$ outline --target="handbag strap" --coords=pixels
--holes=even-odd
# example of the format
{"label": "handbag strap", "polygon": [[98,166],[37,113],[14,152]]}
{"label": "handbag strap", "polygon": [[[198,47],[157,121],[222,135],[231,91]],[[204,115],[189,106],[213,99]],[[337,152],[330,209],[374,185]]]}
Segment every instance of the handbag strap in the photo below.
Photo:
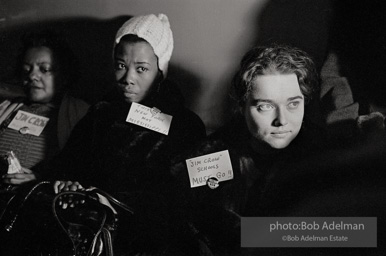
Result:
{"label": "handbag strap", "polygon": [[[98,199],[90,193],[83,191],[64,191],[62,192],[61,192],[55,196],[52,202],[52,211],[54,216],[56,220],[59,224],[63,231],[67,234],[69,234],[69,232],[66,227],[65,227],[58,214],[56,208],[57,201],[63,196],[68,195],[77,195],[93,201],[99,203]],[[105,210],[103,212],[103,217],[99,223],[97,230],[90,245],[88,250],[87,255],[100,255],[100,253],[95,254],[95,250],[97,243],[99,239],[99,235],[105,225],[107,217],[107,214]],[[75,252],[73,253],[76,253],[76,249],[74,248]],[[82,241],[82,243],[84,242],[86,241]]]}
{"label": "handbag strap", "polygon": [[[56,207],[57,202],[61,196],[68,195],[77,195],[90,200],[100,205],[99,199],[96,193],[97,193],[107,198],[108,201],[133,215],[134,212],[132,208],[121,202],[106,192],[97,188],[92,188],[86,191],[64,191],[54,196],[51,207],[54,217],[61,228],[68,235],[68,231],[60,219]],[[106,224],[108,217],[112,217],[107,213],[110,209],[103,205],[102,217],[96,228],[96,234],[94,237],[87,255],[101,255],[95,252],[97,252],[103,248],[106,256],[113,256],[113,249],[111,231]],[[28,188],[27,193],[21,193],[22,197],[18,205],[16,209],[10,219],[9,223],[6,222],[4,226],[7,232],[11,232],[26,203],[30,197],[37,193],[38,189],[43,186],[52,186],[52,183],[48,181],[43,181],[33,185],[31,189],[29,185]],[[10,201],[16,200],[16,196],[14,196]],[[100,246],[99,250],[96,246]]]}
{"label": "handbag strap", "polygon": [[[108,193],[102,190],[95,187],[90,188],[82,191],[63,191],[56,195],[52,203],[52,210],[55,218],[60,225],[63,230],[67,233],[68,232],[66,228],[63,224],[58,215],[56,208],[56,204],[60,197],[67,195],[77,195],[93,201],[99,203],[99,199],[97,194],[104,196],[109,202],[131,214],[135,214],[134,213],[133,209],[115,198]],[[99,225],[89,248],[87,255],[100,255],[104,248],[105,256],[113,256],[113,248],[111,231],[105,226],[107,219],[108,215],[106,210],[111,208],[105,207],[103,213],[103,218]]]}
{"label": "handbag strap", "polygon": [[113,256],[113,248],[111,232],[108,229],[104,228],[102,230],[103,237],[103,241],[105,241],[105,246],[106,256]]}
{"label": "handbag strap", "polygon": [[[37,189],[43,185],[48,184],[52,184],[48,181],[43,181],[34,185],[24,197],[18,207],[16,211],[14,216],[9,223],[5,225],[5,230],[10,233],[19,215],[25,204],[29,198]],[[7,206],[9,205],[10,201],[14,199],[15,197],[15,196],[8,202]]]}
{"label": "handbag strap", "polygon": [[130,207],[124,203],[118,200],[108,193],[96,187],[91,187],[85,190],[88,191],[93,192],[103,196],[111,203],[112,203],[117,206],[129,213],[132,214],[134,214],[134,210]]}
{"label": "handbag strap", "polygon": [[102,228],[94,238],[92,244],[88,253],[88,255],[101,255],[104,249],[105,252],[104,256],[112,256],[114,255],[113,250],[112,236],[110,230],[106,229],[107,228]]}

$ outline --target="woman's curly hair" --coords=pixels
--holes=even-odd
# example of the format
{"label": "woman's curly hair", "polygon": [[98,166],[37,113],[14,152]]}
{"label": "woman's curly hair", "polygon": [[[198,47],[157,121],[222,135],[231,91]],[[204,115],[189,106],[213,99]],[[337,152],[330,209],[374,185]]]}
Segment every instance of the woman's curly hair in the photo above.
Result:
{"label": "woman's curly hair", "polygon": [[310,101],[314,92],[318,89],[319,81],[314,63],[309,55],[305,52],[297,48],[283,45],[276,45],[276,44],[269,47],[255,47],[247,52],[242,59],[239,70],[238,70],[233,79],[232,84],[237,102],[239,106],[244,106],[253,85],[257,77],[262,75],[279,74],[294,74],[297,76],[301,92],[304,96],[306,105]]}

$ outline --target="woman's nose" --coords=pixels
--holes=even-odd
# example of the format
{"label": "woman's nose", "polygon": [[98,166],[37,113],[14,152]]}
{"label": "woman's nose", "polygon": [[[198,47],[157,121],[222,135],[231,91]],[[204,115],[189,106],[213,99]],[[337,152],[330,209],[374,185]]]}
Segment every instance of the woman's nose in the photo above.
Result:
{"label": "woman's nose", "polygon": [[134,84],[134,80],[135,74],[133,71],[133,69],[127,69],[127,70],[124,75],[123,79],[124,83],[129,85],[130,84]]}
{"label": "woman's nose", "polygon": [[286,111],[280,108],[277,108],[276,111],[276,115],[274,121],[274,125],[277,126],[284,126],[288,124],[287,116],[286,115]]}
{"label": "woman's nose", "polygon": [[28,78],[31,80],[36,80],[40,79],[40,72],[39,74],[38,70],[39,69],[33,68],[29,71],[28,76]]}

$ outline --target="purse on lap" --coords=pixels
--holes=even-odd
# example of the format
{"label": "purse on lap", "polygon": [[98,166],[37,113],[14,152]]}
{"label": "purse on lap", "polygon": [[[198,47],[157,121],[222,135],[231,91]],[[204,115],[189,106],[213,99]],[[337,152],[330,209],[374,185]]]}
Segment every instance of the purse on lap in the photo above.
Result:
{"label": "purse on lap", "polygon": [[[55,194],[51,182],[43,182],[23,186],[15,193],[10,198],[0,217],[0,238],[3,242],[4,248],[0,248],[0,254],[5,255],[55,255],[59,256],[76,255],[96,256],[103,255],[113,255],[113,239],[118,223],[117,215],[107,206],[99,202],[98,194],[104,196],[112,206],[118,206],[122,213],[131,216],[133,213],[132,209],[114,198],[106,192],[96,188],[84,191],[68,191]],[[64,210],[59,202],[66,197],[67,202],[70,198],[75,205]]]}

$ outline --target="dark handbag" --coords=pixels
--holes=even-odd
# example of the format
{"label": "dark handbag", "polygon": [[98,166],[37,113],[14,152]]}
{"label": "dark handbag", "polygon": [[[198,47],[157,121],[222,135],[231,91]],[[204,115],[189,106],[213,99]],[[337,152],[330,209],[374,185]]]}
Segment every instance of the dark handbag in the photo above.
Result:
{"label": "dark handbag", "polygon": [[[100,202],[97,194],[104,196],[112,205],[117,206],[127,214],[132,215],[133,213],[132,209],[117,200],[102,190],[95,188],[91,190],[79,191],[70,191],[62,192],[56,195],[53,191],[53,185],[49,182],[40,182],[22,190],[17,192],[10,200],[0,219],[0,239],[7,242],[5,247],[0,249],[1,255],[55,255],[59,256],[76,255],[88,255],[92,256],[105,255],[113,255],[113,237],[118,225],[118,219],[116,214],[108,207]],[[59,202],[66,197],[66,201],[79,202],[74,207],[62,208]]]}

